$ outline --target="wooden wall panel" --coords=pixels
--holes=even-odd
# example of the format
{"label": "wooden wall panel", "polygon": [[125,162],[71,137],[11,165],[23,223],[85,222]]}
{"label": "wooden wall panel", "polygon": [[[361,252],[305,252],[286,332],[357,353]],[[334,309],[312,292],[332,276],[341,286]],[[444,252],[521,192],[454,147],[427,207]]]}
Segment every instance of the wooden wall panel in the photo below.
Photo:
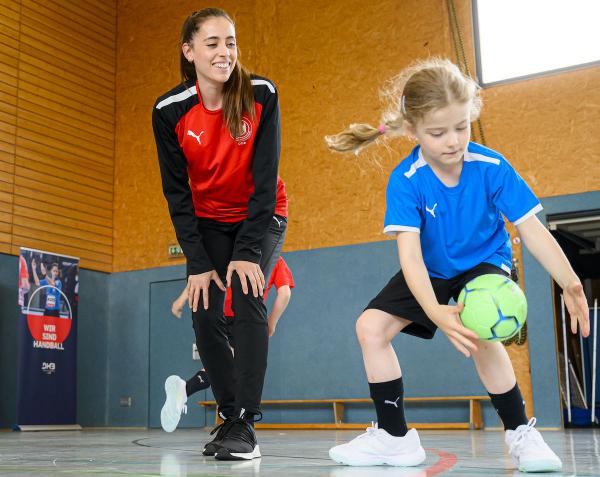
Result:
{"label": "wooden wall panel", "polygon": [[15,161],[15,151],[17,120],[18,47],[20,15],[18,2],[9,2],[3,0],[0,4],[0,253],[10,253],[12,240],[14,177]]}
{"label": "wooden wall panel", "polygon": [[113,257],[113,222],[116,38],[116,1],[91,0],[86,2],[21,0],[0,0],[0,156],[0,252],[17,254],[21,245],[80,257],[82,267],[111,272]]}

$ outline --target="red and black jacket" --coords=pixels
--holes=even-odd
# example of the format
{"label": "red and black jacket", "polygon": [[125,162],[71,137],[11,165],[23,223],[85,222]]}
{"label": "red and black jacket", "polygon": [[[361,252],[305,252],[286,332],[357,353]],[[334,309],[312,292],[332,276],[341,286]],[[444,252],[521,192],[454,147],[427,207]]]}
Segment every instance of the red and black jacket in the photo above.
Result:
{"label": "red and black jacket", "polygon": [[200,274],[214,269],[203,245],[196,217],[232,223],[243,221],[234,246],[232,260],[244,260],[259,263],[261,254],[260,244],[274,213],[278,183],[278,166],[280,150],[280,130],[278,96],[275,86],[267,79],[252,75],[252,84],[255,102],[255,120],[245,113],[243,117],[243,133],[234,139],[224,123],[221,110],[211,111],[204,107],[197,83],[191,79],[158,98],[153,109],[152,120],[164,192],[175,231],[188,263],[188,274]]}

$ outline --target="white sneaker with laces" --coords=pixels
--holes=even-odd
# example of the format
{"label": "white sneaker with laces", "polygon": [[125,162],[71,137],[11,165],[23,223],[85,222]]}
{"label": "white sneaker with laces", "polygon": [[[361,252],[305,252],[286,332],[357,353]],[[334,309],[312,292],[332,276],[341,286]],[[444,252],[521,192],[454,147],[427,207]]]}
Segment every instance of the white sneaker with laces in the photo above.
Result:
{"label": "white sneaker with laces", "polygon": [[505,441],[509,448],[509,452],[515,464],[520,471],[525,472],[543,472],[560,471],[562,467],[562,463],[560,459],[550,448],[544,441],[540,433],[534,428],[536,421],[535,417],[532,417],[527,425],[521,425],[515,430],[507,430],[505,434]]}
{"label": "white sneaker with laces", "polygon": [[369,466],[380,465],[403,466],[417,466],[425,460],[425,452],[421,445],[417,431],[412,429],[403,437],[392,436],[383,429],[378,428],[376,423],[367,428],[365,433],[357,437],[348,443],[336,446],[329,450],[329,457],[339,463],[354,466]]}
{"label": "white sneaker with laces", "polygon": [[161,411],[161,427],[167,432],[172,432],[176,429],[181,417],[181,413],[186,414],[187,410],[186,401],[187,403],[186,382],[177,375],[170,375],[165,382],[165,387],[166,399]]}

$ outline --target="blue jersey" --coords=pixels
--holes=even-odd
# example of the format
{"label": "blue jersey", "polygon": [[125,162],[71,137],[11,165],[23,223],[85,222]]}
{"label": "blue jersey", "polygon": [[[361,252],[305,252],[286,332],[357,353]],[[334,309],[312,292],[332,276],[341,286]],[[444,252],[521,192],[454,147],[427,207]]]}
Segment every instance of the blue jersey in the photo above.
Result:
{"label": "blue jersey", "polygon": [[484,262],[492,264],[510,273],[512,249],[509,235],[506,230],[502,214],[511,222],[517,225],[543,209],[539,201],[525,182],[502,155],[486,147],[470,142],[466,151],[459,183],[453,187],[448,187],[441,182],[423,158],[420,146],[415,147],[409,156],[392,171],[387,188],[384,233],[394,235],[401,231],[419,232],[424,261],[430,277],[450,279]]}
{"label": "blue jersey", "polygon": [[[59,290],[63,289],[62,288],[62,284],[60,280],[56,279],[54,283],[54,287],[49,287],[44,290],[46,294],[46,302],[44,308],[47,310],[56,310],[60,311],[60,302],[61,296]],[[40,286],[50,285],[47,279],[41,279],[40,282]]]}

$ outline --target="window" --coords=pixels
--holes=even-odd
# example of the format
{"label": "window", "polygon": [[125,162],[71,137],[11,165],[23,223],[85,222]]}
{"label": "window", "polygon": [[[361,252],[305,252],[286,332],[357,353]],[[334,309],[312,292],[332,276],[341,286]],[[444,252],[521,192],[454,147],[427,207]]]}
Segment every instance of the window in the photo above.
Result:
{"label": "window", "polygon": [[473,0],[473,12],[477,66],[480,83],[486,85],[548,73],[600,62],[600,0]]}

